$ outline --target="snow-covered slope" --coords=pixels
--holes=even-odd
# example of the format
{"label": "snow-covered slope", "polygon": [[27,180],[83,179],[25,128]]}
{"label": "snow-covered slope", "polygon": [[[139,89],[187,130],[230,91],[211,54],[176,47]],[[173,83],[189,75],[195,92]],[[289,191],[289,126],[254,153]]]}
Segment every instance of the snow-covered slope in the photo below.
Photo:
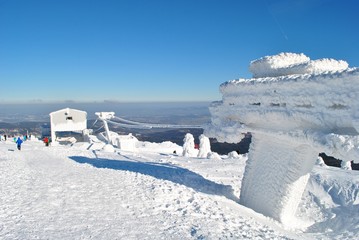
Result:
{"label": "snow-covered slope", "polygon": [[[142,150],[134,153],[117,150],[109,154],[101,150],[105,143],[98,141],[91,143],[76,143],[72,146],[56,146],[46,147],[39,141],[25,141],[22,151],[17,151],[14,143],[1,141],[0,146],[0,190],[0,239],[334,239],[359,238],[358,198],[359,180],[358,172],[350,172],[339,169],[317,167],[313,172],[298,211],[298,224],[301,229],[285,229],[279,223],[238,204],[242,177],[247,157],[242,155],[237,158],[228,158],[222,155],[222,160],[184,157],[168,153],[174,145],[168,143],[160,145],[152,144],[142,144]],[[304,225],[309,228],[302,233]]]}
{"label": "snow-covered slope", "polygon": [[359,175],[358,171],[351,171],[330,167],[322,167],[316,166],[312,172],[305,193],[303,194],[302,201],[298,209],[297,214],[298,218],[306,219],[307,227],[306,232],[316,238],[341,239],[359,239]]}

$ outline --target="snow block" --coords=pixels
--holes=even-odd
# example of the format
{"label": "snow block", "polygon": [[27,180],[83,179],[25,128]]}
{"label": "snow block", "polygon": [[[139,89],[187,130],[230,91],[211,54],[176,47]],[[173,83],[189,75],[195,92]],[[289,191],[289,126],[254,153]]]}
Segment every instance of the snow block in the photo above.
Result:
{"label": "snow block", "polygon": [[270,134],[255,133],[253,136],[248,159],[242,183],[240,198],[240,204],[241,204],[267,216],[271,217],[283,223],[289,223],[294,216],[309,178],[309,174],[314,166],[318,152],[308,144],[302,143],[295,140],[288,136],[274,136]]}

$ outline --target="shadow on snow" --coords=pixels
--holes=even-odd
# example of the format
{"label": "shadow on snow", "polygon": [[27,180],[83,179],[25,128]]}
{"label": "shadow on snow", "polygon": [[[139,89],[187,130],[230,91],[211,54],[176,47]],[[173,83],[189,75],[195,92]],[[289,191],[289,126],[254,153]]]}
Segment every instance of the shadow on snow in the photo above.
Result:
{"label": "shadow on snow", "polygon": [[219,184],[204,178],[200,175],[187,169],[172,165],[168,164],[164,164],[151,162],[143,162],[120,160],[112,160],[100,158],[91,158],[76,156],[69,157],[76,162],[83,164],[89,164],[97,168],[105,168],[117,170],[129,171],[146,175],[154,177],[158,179],[166,180],[186,186],[195,190],[201,192],[208,194],[224,196],[229,199],[238,202],[239,199],[233,194],[233,190],[232,186]]}

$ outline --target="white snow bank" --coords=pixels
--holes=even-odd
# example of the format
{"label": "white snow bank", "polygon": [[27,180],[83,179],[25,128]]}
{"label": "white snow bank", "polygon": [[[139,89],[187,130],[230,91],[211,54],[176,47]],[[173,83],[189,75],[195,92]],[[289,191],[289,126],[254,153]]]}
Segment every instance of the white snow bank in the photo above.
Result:
{"label": "white snow bank", "polygon": [[215,152],[210,152],[207,154],[207,158],[210,159],[221,160],[221,158],[219,154]]}
{"label": "white snow bank", "polygon": [[155,152],[169,154],[178,153],[176,154],[181,154],[183,150],[182,147],[172,142],[168,141],[163,142],[159,143],[150,142],[144,141],[146,142],[139,141],[138,143],[137,141],[136,147],[139,151],[140,152]]}
{"label": "white snow bank", "polygon": [[228,158],[237,159],[241,158],[240,157],[240,155],[235,151],[231,151],[233,152],[228,153]]}
{"label": "white snow bank", "polygon": [[272,56],[266,56],[262,58],[252,61],[249,68],[254,78],[267,77],[274,77],[290,75],[297,74],[319,74],[325,72],[331,72],[342,71],[348,68],[348,63],[344,61],[340,60],[328,59],[310,60],[310,58],[306,56],[302,53],[301,54],[291,53],[282,53]]}
{"label": "white snow bank", "polygon": [[110,153],[111,152],[115,152],[115,150],[113,146],[114,145],[108,144],[106,144],[102,149],[102,151]]}
{"label": "white snow bank", "polygon": [[310,225],[306,231],[308,233],[312,233],[315,237],[319,233],[325,233],[327,239],[358,239],[359,233],[359,171],[348,171],[338,168],[330,167],[324,168],[316,166],[313,170],[301,202],[298,209],[296,216],[305,222]]}

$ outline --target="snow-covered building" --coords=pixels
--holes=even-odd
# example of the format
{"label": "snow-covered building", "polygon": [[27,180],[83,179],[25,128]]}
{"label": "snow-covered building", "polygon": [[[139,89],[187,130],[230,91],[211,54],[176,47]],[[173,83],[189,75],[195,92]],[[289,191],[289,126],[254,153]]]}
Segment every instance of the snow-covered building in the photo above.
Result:
{"label": "snow-covered building", "polygon": [[61,110],[60,110],[50,113],[51,133],[51,135],[52,141],[56,141],[56,133],[59,132],[72,132],[70,131],[79,132],[83,132],[86,128],[87,130],[87,113],[84,111],[74,109],[66,108]]}
{"label": "snow-covered building", "polygon": [[347,62],[330,59],[311,60],[303,54],[287,53],[282,53],[277,55],[264,57],[251,62],[250,69],[254,78],[233,80],[224,83],[219,87],[223,97],[221,101],[212,103],[210,107],[211,117],[211,122],[205,130],[205,134],[222,142],[237,143],[242,139],[243,133],[252,132],[252,142],[241,188],[240,203],[284,223],[289,222],[294,215],[308,180],[310,173],[319,153],[325,152],[337,158],[353,160],[359,162],[359,95],[359,68],[348,68]]}

